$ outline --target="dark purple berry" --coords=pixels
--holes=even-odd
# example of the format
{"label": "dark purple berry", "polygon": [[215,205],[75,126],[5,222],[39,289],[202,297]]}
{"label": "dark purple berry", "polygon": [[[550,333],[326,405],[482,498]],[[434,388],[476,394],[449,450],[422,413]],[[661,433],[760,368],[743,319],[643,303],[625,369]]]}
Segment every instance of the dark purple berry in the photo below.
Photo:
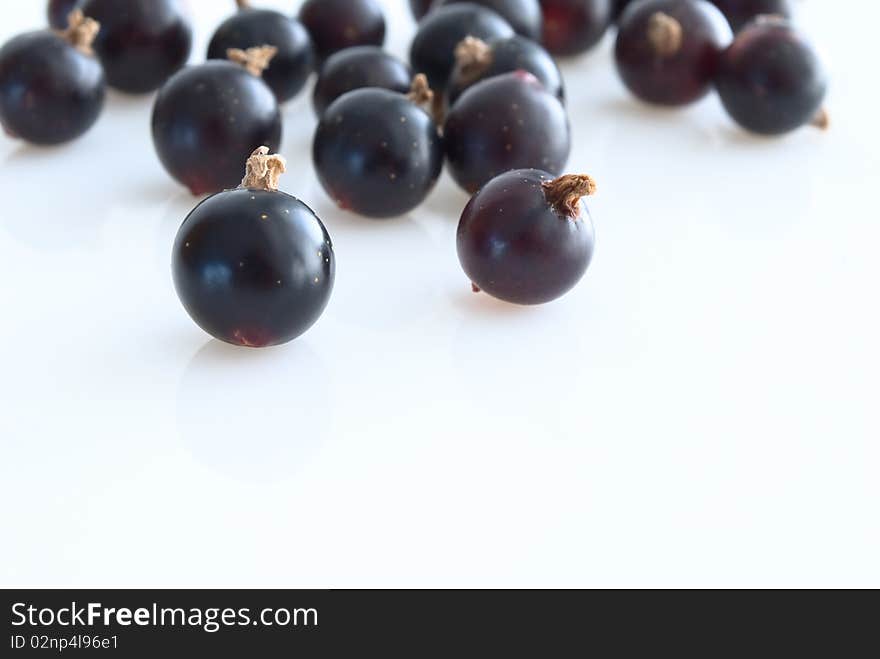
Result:
{"label": "dark purple berry", "polygon": [[593,223],[582,197],[595,193],[595,182],[587,175],[568,175],[557,178],[547,172],[534,169],[522,169],[507,172],[493,179],[474,195],[463,211],[457,233],[457,247],[459,259],[476,292],[482,291],[507,302],[528,305],[546,303],[563,295],[576,285],[584,275],[592,258],[595,239]]}
{"label": "dark purple berry", "polygon": [[263,75],[264,80],[274,92],[279,102],[290,100],[300,92],[314,69],[315,60],[310,37],[301,23],[276,11],[250,8],[247,3],[241,0],[239,12],[223,22],[214,34],[209,45],[207,59],[226,59],[228,50],[233,48],[244,49],[266,45],[275,46],[278,50]]}
{"label": "dark purple berry", "polygon": [[274,94],[258,75],[271,56],[272,46],[232,52],[232,56],[245,66],[227,61],[211,61],[184,69],[171,78],[159,92],[153,109],[152,126],[154,144],[161,161],[170,174],[197,195],[219,191],[236,186],[241,174],[241,165],[258,146],[266,145],[275,152],[280,145],[282,128],[279,107]]}
{"label": "dark purple berry", "polygon": [[310,33],[319,62],[323,62],[332,54],[347,48],[363,45],[372,45],[381,46],[384,42],[386,30],[385,18],[380,5],[376,0],[306,0],[299,11],[299,19]]}
{"label": "dark purple berry", "polygon": [[366,87],[376,87],[404,93],[409,91],[413,77],[408,65],[376,46],[363,46],[346,49],[333,55],[324,63],[313,93],[313,105],[319,117],[333,101],[346,92]]}
{"label": "dark purple berry", "polygon": [[459,185],[472,194],[492,178],[508,170],[523,168],[538,168],[558,175],[566,164],[571,147],[569,123],[563,105],[531,74],[520,71],[489,78],[472,86],[463,93],[449,111],[444,128],[444,141],[450,172]]}
{"label": "dark purple berry", "polygon": [[722,12],[728,20],[734,31],[738,31],[744,26],[760,15],[775,15],[790,18],[792,13],[790,0],[711,0]]}
{"label": "dark purple berry", "polygon": [[455,64],[455,50],[458,44],[468,36],[476,37],[484,41],[514,36],[514,31],[508,23],[495,12],[487,8],[469,3],[461,3],[438,8],[430,12],[420,23],[410,50],[410,63],[414,71],[425,74],[432,88],[438,92],[444,91]]}
{"label": "dark purple berry", "polygon": [[758,18],[739,32],[731,45],[722,55],[715,82],[723,104],[730,115],[743,127],[757,133],[771,135],[786,133],[811,122],[821,128],[827,127],[828,118],[822,107],[828,84],[825,69],[811,44],[784,18],[767,16]]}
{"label": "dark purple berry", "polygon": [[431,8],[433,0],[409,0],[409,4],[412,14],[418,20],[422,18]]}
{"label": "dark purple berry", "polygon": [[540,0],[544,22],[542,42],[549,52],[558,55],[574,55],[588,51],[599,42],[612,22],[612,0]]}
{"label": "dark purple berry", "polygon": [[669,106],[687,105],[703,97],[710,89],[721,53],[732,37],[730,29],[720,11],[705,0],[642,0],[630,6],[621,18],[615,51],[617,70],[628,89],[637,97],[646,102]]}
{"label": "dark purple berry", "polygon": [[178,0],[85,0],[83,10],[86,15],[98,21],[102,25],[94,46],[104,68],[109,86],[128,93],[146,93],[157,89],[187,62],[192,47],[192,27]]}
{"label": "dark purple berry", "polygon": [[543,19],[540,6],[538,0],[437,0],[433,6],[437,7],[464,2],[468,2],[486,7],[496,12],[509,23],[516,33],[535,41],[540,41],[542,33]]}
{"label": "dark purple berry", "polygon": [[60,30],[65,29],[68,25],[68,20],[70,13],[81,5],[82,0],[50,0],[47,6],[47,14],[50,27]]}
{"label": "dark purple berry", "polygon": [[102,67],[91,51],[91,44],[99,28],[95,21],[83,17],[81,11],[70,15],[71,22],[67,30],[61,33],[44,30],[23,34],[13,38],[0,49],[0,122],[7,133],[33,143],[46,145],[67,142],[82,135],[95,123],[103,107],[105,96],[105,80]]}
{"label": "dark purple berry", "polygon": [[456,47],[456,64],[447,89],[447,97],[449,105],[453,104],[463,91],[482,80],[502,74],[521,70],[533,74],[550,93],[557,97],[560,101],[564,101],[564,88],[562,76],[556,63],[546,50],[536,43],[519,35],[508,38],[491,40],[487,43],[473,37],[468,37]]}
{"label": "dark purple berry", "polygon": [[285,343],[301,335],[315,323],[327,305],[334,283],[335,259],[330,238],[324,226],[312,210],[298,199],[277,190],[277,179],[284,166],[283,158],[267,155],[269,150],[262,147],[249,159],[247,175],[239,188],[215,194],[201,202],[187,217],[179,230],[173,247],[172,270],[177,293],[187,312],[202,329],[219,340],[246,347],[262,347]]}
{"label": "dark purple berry", "polygon": [[417,75],[409,96],[381,88],[363,88],[346,93],[333,102],[322,115],[316,131],[313,147],[313,159],[319,179],[330,197],[342,208],[366,216],[379,218],[398,216],[409,212],[422,202],[435,185],[442,169],[443,151],[437,125],[422,106],[431,106],[433,96],[423,75]]}

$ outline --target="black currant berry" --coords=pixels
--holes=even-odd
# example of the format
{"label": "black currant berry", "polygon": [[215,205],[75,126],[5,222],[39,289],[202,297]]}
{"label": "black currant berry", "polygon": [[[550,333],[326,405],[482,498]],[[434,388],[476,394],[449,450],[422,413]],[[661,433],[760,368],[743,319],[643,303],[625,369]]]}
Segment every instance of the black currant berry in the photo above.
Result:
{"label": "black currant berry", "polygon": [[638,98],[649,103],[670,106],[686,105],[700,99],[710,90],[721,52],[731,40],[731,31],[720,11],[705,0],[642,0],[630,6],[621,18],[615,51],[617,70],[628,89]]}
{"label": "black currant berry", "polygon": [[44,30],[19,35],[8,42],[0,50],[0,123],[9,135],[37,144],[50,145],[69,141],[82,135],[95,123],[103,107],[105,96],[105,80],[102,67],[91,51],[91,45],[99,29],[98,22],[83,16],[82,11],[71,12],[69,27],[61,33]]}
{"label": "black currant berry", "polygon": [[299,19],[309,32],[319,61],[322,62],[334,53],[350,47],[362,45],[373,45],[380,46],[384,43],[386,28],[385,19],[380,4],[375,0],[306,0],[299,11]]}
{"label": "black currant berry", "polygon": [[792,13],[790,0],[711,0],[724,14],[734,31],[738,31],[749,22],[761,15],[775,15],[790,18]]}
{"label": "black currant berry", "polygon": [[219,340],[246,347],[260,347],[283,344],[301,335],[315,323],[327,305],[334,283],[335,259],[330,238],[323,224],[311,209],[293,196],[277,191],[278,177],[284,170],[284,160],[264,147],[256,150],[248,160],[246,175],[239,188],[219,193],[205,199],[187,216],[178,232],[173,249],[172,270],[177,293],[187,312],[202,329]]}
{"label": "black currant berry", "polygon": [[185,64],[189,56],[192,43],[192,28],[177,0],[85,0],[83,10],[86,15],[98,21],[102,27],[94,46],[104,68],[109,86],[128,93],[146,93],[159,88],[165,81]]}
{"label": "black currant berry", "polygon": [[414,71],[424,73],[431,87],[438,92],[444,91],[455,64],[455,50],[458,44],[469,35],[486,41],[496,38],[512,37],[514,32],[510,25],[494,11],[474,4],[464,3],[441,7],[430,12],[420,23],[410,50],[410,62]]}
{"label": "black currant berry", "polygon": [[458,45],[455,52],[456,64],[447,89],[447,97],[449,105],[453,104],[463,91],[482,80],[506,73],[522,70],[534,75],[550,93],[557,97],[560,101],[564,101],[564,89],[562,76],[557,65],[551,56],[538,44],[519,35],[508,38],[492,40],[488,43],[469,36]]}
{"label": "black currant berry", "polygon": [[49,0],[47,7],[47,14],[50,27],[60,30],[66,29],[68,25],[68,20],[70,13],[81,5],[82,0]]}
{"label": "black currant berry", "polygon": [[276,47],[278,51],[263,74],[264,81],[272,89],[280,103],[292,99],[300,92],[314,69],[315,61],[310,37],[302,24],[276,11],[250,8],[249,0],[236,0],[240,11],[223,22],[212,37],[207,54],[208,59],[226,59],[228,49],[243,49],[268,45]]}
{"label": "black currant berry", "polygon": [[273,91],[259,77],[270,61],[275,49],[267,46],[244,51],[233,49],[229,51],[230,61],[211,61],[184,69],[173,76],[160,90],[153,109],[152,126],[154,144],[161,161],[170,174],[197,195],[224,190],[235,186],[240,177],[241,165],[258,145],[268,145],[273,152],[279,148],[282,129],[279,107]]}
{"label": "black currant berry", "polygon": [[376,46],[362,46],[343,50],[329,57],[323,65],[313,93],[313,105],[319,118],[330,104],[344,93],[357,89],[368,87],[376,87],[404,93],[409,91],[413,77],[408,65]]}
{"label": "black currant berry", "polygon": [[568,158],[571,146],[569,124],[564,107],[532,74],[521,71],[488,78],[472,86],[463,93],[449,111],[444,128],[444,141],[450,172],[458,184],[468,192],[473,193],[492,178],[508,170],[523,168],[539,168],[557,175],[561,172]]}
{"label": "black currant berry", "polygon": [[811,123],[823,129],[828,126],[828,116],[822,108],[828,85],[825,69],[811,44],[787,20],[780,17],[764,16],[755,20],[740,31],[731,45],[722,55],[715,82],[723,104],[730,115],[743,127],[753,132],[769,135],[782,134]]}
{"label": "black currant berry", "polygon": [[430,10],[434,0],[409,0],[409,4],[412,14],[418,20],[422,18]]}
{"label": "black currant berry", "polygon": [[542,42],[549,52],[558,55],[574,55],[588,51],[599,42],[612,22],[612,0],[540,0],[544,22]]}
{"label": "black currant berry", "polygon": [[584,275],[592,259],[595,237],[592,220],[582,197],[595,193],[595,182],[587,175],[568,175],[556,178],[547,172],[534,169],[522,169],[507,172],[493,179],[474,195],[463,211],[457,231],[457,248],[460,261],[476,292],[482,291],[502,300],[523,305],[542,304],[558,298],[574,287]]}
{"label": "black currant berry", "polygon": [[536,41],[541,39],[543,24],[542,12],[538,0],[437,0],[433,7],[437,7],[464,2],[468,2],[486,7],[494,11],[507,21],[517,34]]}
{"label": "black currant berry", "polygon": [[434,187],[442,170],[443,151],[437,125],[424,107],[432,107],[433,95],[424,76],[420,74],[414,80],[411,92],[407,95],[380,88],[363,88],[346,93],[333,102],[322,115],[314,137],[313,158],[318,176],[327,193],[342,208],[366,216],[380,218],[397,216],[407,213],[420,204]]}

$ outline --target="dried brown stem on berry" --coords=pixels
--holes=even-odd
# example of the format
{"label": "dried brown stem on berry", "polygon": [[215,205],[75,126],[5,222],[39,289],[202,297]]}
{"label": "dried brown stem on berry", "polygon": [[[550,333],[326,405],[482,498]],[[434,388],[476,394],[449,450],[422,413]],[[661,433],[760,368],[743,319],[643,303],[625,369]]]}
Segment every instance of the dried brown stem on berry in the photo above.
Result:
{"label": "dried brown stem on berry", "polygon": [[456,68],[464,84],[468,85],[476,81],[492,64],[492,52],[490,46],[480,39],[468,36],[455,47],[455,54]]}
{"label": "dried brown stem on berry", "polygon": [[279,50],[274,46],[265,45],[263,46],[249,48],[245,50],[234,48],[227,49],[227,58],[233,62],[242,65],[250,74],[260,77],[269,66],[273,58]]}
{"label": "dried brown stem on berry", "polygon": [[817,113],[810,122],[810,125],[824,131],[830,128],[831,121],[829,113],[826,108],[822,107]]}
{"label": "dried brown stem on berry", "polygon": [[255,150],[246,162],[246,172],[240,186],[241,188],[271,191],[277,191],[280,177],[286,170],[286,160],[283,156],[276,154],[270,154],[270,149],[264,145]]}
{"label": "dried brown stem on berry", "polygon": [[92,45],[100,29],[100,24],[92,18],[86,17],[81,9],[76,9],[69,14],[68,19],[68,26],[65,30],[61,32],[61,36],[65,39],[77,50],[87,55],[93,55]]}
{"label": "dried brown stem on berry", "polygon": [[681,23],[673,17],[663,12],[656,12],[649,18],[647,28],[647,38],[654,50],[659,56],[668,57],[676,54],[681,49],[684,38],[684,32]]}
{"label": "dried brown stem on berry", "polygon": [[580,201],[582,197],[595,194],[597,187],[595,180],[589,176],[582,175],[564,175],[551,181],[544,182],[542,185],[547,201],[555,211],[572,219],[577,219],[580,215]]}
{"label": "dried brown stem on berry", "polygon": [[433,107],[435,96],[428,83],[427,78],[424,74],[419,73],[414,78],[409,92],[406,97],[413,103],[433,116]]}

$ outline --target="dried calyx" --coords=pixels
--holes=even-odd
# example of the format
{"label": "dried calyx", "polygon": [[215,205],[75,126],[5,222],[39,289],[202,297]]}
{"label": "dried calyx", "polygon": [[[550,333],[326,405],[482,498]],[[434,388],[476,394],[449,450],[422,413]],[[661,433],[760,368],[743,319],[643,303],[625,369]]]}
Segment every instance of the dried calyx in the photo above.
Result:
{"label": "dried calyx", "polygon": [[233,62],[242,65],[250,74],[260,77],[269,66],[273,58],[279,50],[274,46],[265,45],[263,46],[249,48],[245,50],[236,48],[231,48],[227,50],[227,58]]}
{"label": "dried calyx", "polygon": [[551,181],[544,182],[542,185],[547,201],[555,211],[572,219],[577,219],[580,215],[580,201],[582,197],[595,194],[597,187],[595,180],[587,175],[564,175]]}
{"label": "dried calyx", "polygon": [[250,0],[236,0],[237,7],[240,9],[248,9],[251,7]]}
{"label": "dried calyx", "polygon": [[492,54],[491,47],[485,42],[469,35],[456,46],[455,51],[456,68],[464,84],[469,84],[477,80],[492,64]]}
{"label": "dried calyx", "polygon": [[410,101],[423,109],[432,115],[435,95],[429,86],[426,75],[419,73],[413,79],[411,87],[407,97]]}
{"label": "dried calyx", "polygon": [[86,17],[81,9],[76,9],[69,14],[68,19],[68,27],[61,32],[61,36],[69,42],[76,50],[89,55],[93,54],[92,45],[100,29],[100,24],[92,18]]}
{"label": "dried calyx", "polygon": [[277,191],[280,176],[286,171],[286,161],[283,156],[276,154],[270,154],[270,149],[264,145],[254,151],[246,162],[246,172],[240,186],[241,188],[271,191]]}
{"label": "dried calyx", "polygon": [[820,109],[810,122],[810,125],[821,130],[829,130],[831,122],[829,112],[824,108],[820,108]]}
{"label": "dried calyx", "polygon": [[656,12],[649,18],[647,28],[647,38],[656,53],[663,57],[668,57],[676,54],[682,47],[684,36],[683,27],[677,19],[663,12]]}

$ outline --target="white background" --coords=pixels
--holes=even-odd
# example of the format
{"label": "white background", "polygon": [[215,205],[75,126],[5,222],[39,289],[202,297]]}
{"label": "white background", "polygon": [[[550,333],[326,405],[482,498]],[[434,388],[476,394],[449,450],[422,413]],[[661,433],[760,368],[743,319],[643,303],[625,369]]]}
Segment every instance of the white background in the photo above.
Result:
{"label": "white background", "polygon": [[[454,231],[466,197],[445,177],[425,205],[408,217],[380,223],[337,212],[316,182],[309,155],[314,120],[308,93],[286,106],[283,153],[291,163],[281,186],[315,207],[333,235],[338,260],[337,287],[326,314],[307,335],[287,346],[257,352],[211,341],[188,318],[174,295],[169,266],[172,237],[196,200],[166,176],[154,154],[149,129],[151,98],[111,95],[103,118],[84,139],[57,149],[36,149],[0,137],[0,583],[12,585],[518,586],[880,586],[880,423],[878,419],[880,232],[875,34],[880,12],[874,3],[803,2],[798,19],[823,47],[833,79],[830,133],[805,129],[782,139],[754,139],[733,126],[714,97],[683,111],[659,111],[636,104],[619,84],[612,65],[610,36],[594,53],[563,63],[576,142],[568,170],[593,174],[601,188],[591,204],[599,237],[595,261],[581,285],[563,299],[543,307],[518,309],[472,293],[455,255]],[[3,39],[43,23],[43,3],[2,0]],[[197,27],[196,61],[201,59],[212,29],[234,4],[190,0]],[[387,1],[390,49],[403,56],[414,27],[403,1]],[[264,2],[290,11],[293,2]]]}

